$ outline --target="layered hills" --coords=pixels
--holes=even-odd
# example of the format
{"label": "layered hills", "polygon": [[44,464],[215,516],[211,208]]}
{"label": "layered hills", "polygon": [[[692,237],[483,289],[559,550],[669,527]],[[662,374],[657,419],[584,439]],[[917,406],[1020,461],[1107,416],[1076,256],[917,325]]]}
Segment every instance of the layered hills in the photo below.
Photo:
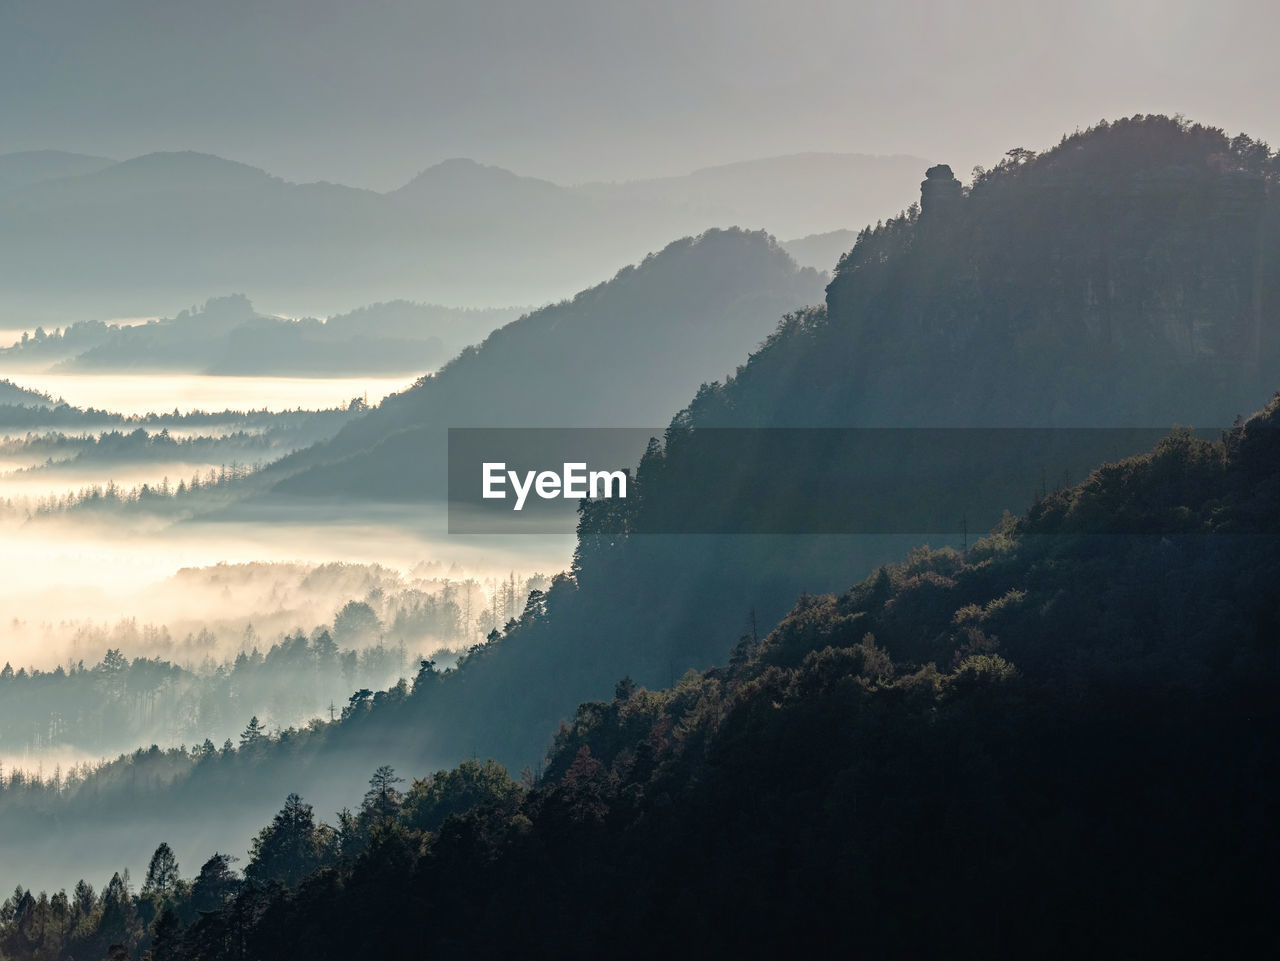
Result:
{"label": "layered hills", "polygon": [[325,319],[280,317],[261,314],[243,294],[211,298],[201,306],[185,309],[172,317],[132,323],[107,323],[99,320],[81,321],[48,332],[41,327],[12,346],[0,348],[0,369],[83,371],[178,372],[223,375],[278,375],[313,376],[367,373],[403,373],[415,375],[437,366],[519,314],[518,309],[460,309],[401,301],[375,304]]}
{"label": "layered hills", "polygon": [[451,427],[640,427],[665,423],[673,409],[693,392],[709,370],[725,370],[764,339],[781,313],[819,300],[823,276],[813,269],[800,268],[767,234],[730,229],[679,240],[568,301],[543,308],[502,327],[405,392],[394,395],[325,445],[280,463],[272,470],[292,474],[276,486],[279,494],[405,501],[443,500],[447,429]]}
{"label": "layered hills", "polygon": [[851,155],[796,155],[703,170],[686,177],[612,184],[563,186],[461,158],[429,167],[400,189],[382,193],[329,183],[292,184],[262,170],[212,155],[184,151],[149,154],[120,162],[53,154],[0,156],[0,257],[10,267],[0,309],[8,327],[62,326],[71,318],[168,315],[212,291],[241,290],[270,312],[324,316],[346,312],[362,304],[395,299],[484,307],[553,302],[585,287],[676,237],[736,225],[794,237],[846,227],[887,215],[884,202],[908,189],[923,161],[916,158]]}
{"label": "layered hills", "polygon": [[[463,954],[502,950],[567,904],[587,905],[581,936],[564,953],[598,953],[607,932],[653,932],[712,950],[839,934],[821,925],[851,912],[873,955],[918,956],[950,934],[960,954],[1006,953],[1041,932],[1065,954],[1097,950],[1102,929],[1071,920],[1097,916],[1119,928],[1121,952],[1158,917],[1183,919],[1157,936],[1201,945],[1194,901],[1251,941],[1260,934],[1254,879],[1275,843],[1262,805],[1274,782],[1274,714],[1264,696],[1274,669],[1275,406],[1211,443],[1180,431],[1153,452],[1095,472],[1085,484],[1035,490],[986,541],[924,550],[893,566],[920,537],[646,535],[647,504],[703,509],[681,482],[706,461],[700,430],[739,427],[1229,426],[1236,413],[1262,407],[1277,371],[1276,161],[1264,144],[1162,117],[1141,117],[1082,132],[1039,156],[1016,150],[967,189],[941,166],[926,172],[921,205],[863,234],[838,266],[823,306],[792,312],[729,379],[700,388],[638,467],[639,496],[621,525],[585,510],[573,566],[449,670],[425,661],[411,685],[354,696],[342,720],[280,735],[211,762],[160,750],[123,763],[76,801],[117,825],[180,810],[187,825],[213,797],[234,797],[241,822],[286,784],[328,809],[335,783],[383,762],[416,773],[481,756],[532,769],[527,795],[500,777],[443,774],[410,789],[401,819],[371,795],[366,820],[341,827],[358,847],[335,862],[321,830],[306,870],[323,870],[296,895],[250,886],[236,906],[293,920],[259,929],[264,957],[279,951],[270,933],[315,923],[327,947],[390,952],[413,905],[444,903],[457,877],[479,879],[438,935]],[[538,352],[564,326],[567,344],[590,336],[589,303],[620,304],[610,337],[633,315],[633,280],[755,277],[762,262],[801,274],[765,237],[731,232],[686,241],[571,302],[525,317],[455,363],[522,380],[560,355]],[[494,416],[529,416],[499,376],[463,380],[452,365],[319,449],[297,457],[281,494],[375,491],[378,475],[395,477],[413,430],[443,430],[492,390]],[[336,899],[361,889],[374,899],[371,931],[325,927]],[[469,798],[477,777],[489,807],[447,824],[434,784]],[[727,285],[717,278],[691,298],[736,331]],[[468,919],[500,903],[536,906],[478,934]],[[993,931],[982,912],[991,901],[1009,905],[1012,920]],[[560,721],[568,723],[536,780],[538,762]],[[738,479],[759,475],[765,464],[733,464]],[[162,786],[142,799],[131,786],[152,777]],[[14,831],[45,813],[14,810]],[[754,924],[727,929],[729,912]],[[307,820],[292,801],[283,819]]]}
{"label": "layered hills", "polygon": [[[1265,402],[1280,375],[1280,210],[1273,199],[1278,167],[1268,148],[1247,138],[1163,117],[1136,117],[1075,134],[1041,155],[1015,150],[966,190],[944,166],[928,170],[920,204],[863,234],[837,267],[823,306],[789,313],[755,353],[726,381],[704,385],[638,467],[636,496],[622,509],[584,512],[573,569],[541,603],[547,615],[514,630],[512,643],[474,665],[464,698],[437,697],[414,727],[425,758],[463,738],[506,762],[529,761],[539,750],[538,734],[578,700],[604,690],[623,672],[651,687],[723,659],[747,625],[766,631],[804,591],[838,590],[924,537],[962,547],[961,516],[940,530],[917,529],[896,534],[662,535],[655,512],[696,516],[716,507],[690,479],[716,471],[716,489],[749,492],[766,502],[778,494],[764,482],[780,465],[746,457],[725,465],[698,432],[714,428],[983,428],[1222,427]],[[327,493],[368,490],[365,479],[395,477],[406,461],[382,456],[376,437],[398,437],[380,428],[348,467],[299,474],[280,488],[299,493],[321,476],[333,479]],[[966,505],[975,517],[1021,509],[1063,481],[1057,475],[1027,489],[1020,503],[1007,503],[1007,488],[995,486]],[[346,429],[345,444],[412,404],[413,391]],[[431,403],[424,383],[419,407],[451,426],[514,421],[468,421],[468,409]],[[798,484],[811,464],[801,457],[784,467]],[[501,378],[475,378],[502,397]],[[846,472],[875,466],[849,462]]]}

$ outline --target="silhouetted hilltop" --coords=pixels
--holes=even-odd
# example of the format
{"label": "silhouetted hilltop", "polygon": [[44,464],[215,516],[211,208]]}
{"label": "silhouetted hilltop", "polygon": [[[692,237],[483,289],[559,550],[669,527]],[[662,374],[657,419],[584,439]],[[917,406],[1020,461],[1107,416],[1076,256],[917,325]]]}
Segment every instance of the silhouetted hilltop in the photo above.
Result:
{"label": "silhouetted hilltop", "polygon": [[725,385],[713,385],[691,405],[687,419],[693,425],[727,424],[1160,426],[1170,423],[1224,424],[1265,400],[1280,371],[1280,269],[1275,160],[1253,140],[1161,117],[1129,119],[1074,135],[1044,154],[1014,151],[967,190],[946,174],[925,179],[923,205],[863,233],[836,270],[824,311],[793,319]]}
{"label": "silhouetted hilltop", "polygon": [[0,379],[0,404],[9,405],[22,405],[44,407],[52,407],[55,401],[46,394],[21,387],[7,379]]}
{"label": "silhouetted hilltop", "polygon": [[495,329],[520,314],[519,308],[466,309],[398,300],[372,304],[346,313],[329,317],[324,326],[336,335],[340,333],[351,337],[402,338],[421,338],[425,333],[440,337],[446,345],[451,345],[455,353],[463,347],[478,343]]}
{"label": "silhouetted hilltop", "polygon": [[575,196],[572,190],[545,180],[518,175],[506,169],[481,164],[468,158],[454,158],[430,167],[387,196],[441,216],[466,219],[472,217],[509,219],[533,215],[539,217],[567,216],[584,212],[589,205]]}
{"label": "silhouetted hilltop", "polygon": [[279,484],[280,493],[421,500],[443,500],[442,469],[446,429],[465,426],[636,426],[665,422],[678,397],[686,396],[709,370],[723,369],[761,340],[780,311],[807,303],[820,293],[821,274],[799,268],[766,234],[728,230],[680,240],[569,301],[543,308],[500,328],[406,392],[387,398],[376,410],[320,448],[285,460],[279,470],[311,469]]}

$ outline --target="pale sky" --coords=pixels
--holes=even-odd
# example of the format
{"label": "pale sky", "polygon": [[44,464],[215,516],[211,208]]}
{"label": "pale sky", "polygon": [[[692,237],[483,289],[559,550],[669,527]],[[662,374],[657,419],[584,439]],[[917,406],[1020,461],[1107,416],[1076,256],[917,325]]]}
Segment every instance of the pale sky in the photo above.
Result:
{"label": "pale sky", "polygon": [[681,173],[709,164],[802,151],[905,153],[947,159],[963,177],[974,163],[992,164],[1011,146],[1044,147],[1099,119],[1141,112],[1174,113],[1280,144],[1280,3],[1258,1],[1112,0],[857,3],[849,0],[460,0],[0,0],[0,152],[53,148],[124,158],[155,150],[197,149],[250,163],[293,181],[323,179],[380,189],[393,188],[442,158],[464,156],[563,183]]}

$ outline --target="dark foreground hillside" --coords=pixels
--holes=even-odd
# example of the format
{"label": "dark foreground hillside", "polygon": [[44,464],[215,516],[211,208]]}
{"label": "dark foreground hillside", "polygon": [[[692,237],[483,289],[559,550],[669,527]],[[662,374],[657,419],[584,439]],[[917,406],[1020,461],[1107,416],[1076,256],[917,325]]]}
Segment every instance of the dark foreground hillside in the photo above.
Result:
{"label": "dark foreground hillside", "polygon": [[327,827],[295,796],[259,835],[242,878],[218,855],[187,882],[162,844],[137,895],[117,876],[98,897],[84,885],[71,896],[16,892],[0,913],[0,950],[10,959],[121,956],[159,959],[690,956],[1042,957],[1253,956],[1276,952],[1269,880],[1280,850],[1276,816],[1280,601],[1272,588],[1280,574],[1280,399],[1212,444],[1175,432],[1149,454],[1099,469],[1084,484],[1049,495],[966,552],[921,548],[840,596],[805,596],[769,637],[744,636],[726,667],[687,675],[670,690],[648,691],[622,679],[610,701],[584,704],[557,736],[542,776],[515,782],[497,765],[472,761],[401,787],[390,768],[375,772],[363,806]]}

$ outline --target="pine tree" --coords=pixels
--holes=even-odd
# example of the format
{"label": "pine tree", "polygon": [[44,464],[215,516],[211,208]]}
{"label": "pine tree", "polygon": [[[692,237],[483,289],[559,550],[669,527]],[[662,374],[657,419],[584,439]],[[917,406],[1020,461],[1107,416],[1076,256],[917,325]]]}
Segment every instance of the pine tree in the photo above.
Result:
{"label": "pine tree", "polygon": [[179,879],[179,866],[173,851],[168,842],[161,842],[155,851],[149,864],[142,889],[142,895],[155,894],[163,898],[169,896],[173,891]]}

